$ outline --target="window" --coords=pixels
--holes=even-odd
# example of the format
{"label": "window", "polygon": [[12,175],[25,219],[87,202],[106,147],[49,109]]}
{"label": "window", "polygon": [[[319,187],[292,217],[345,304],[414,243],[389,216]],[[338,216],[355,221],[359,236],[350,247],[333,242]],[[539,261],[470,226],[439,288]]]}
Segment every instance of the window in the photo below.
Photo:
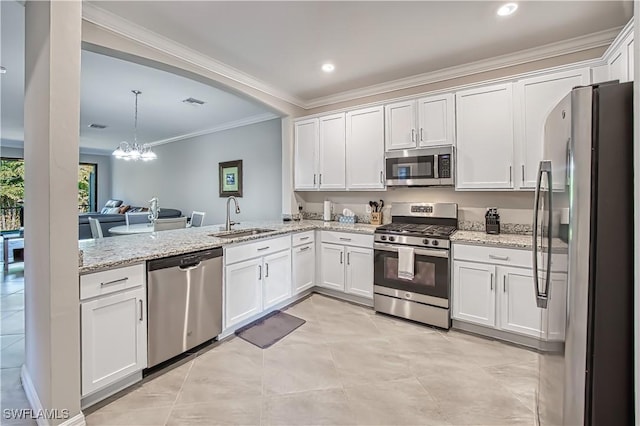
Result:
{"label": "window", "polygon": [[[24,198],[24,160],[19,158],[2,158],[0,161],[0,230],[15,230],[24,226],[23,219],[22,205]],[[78,212],[97,211],[97,164],[89,163],[82,163],[79,165],[78,182]]]}

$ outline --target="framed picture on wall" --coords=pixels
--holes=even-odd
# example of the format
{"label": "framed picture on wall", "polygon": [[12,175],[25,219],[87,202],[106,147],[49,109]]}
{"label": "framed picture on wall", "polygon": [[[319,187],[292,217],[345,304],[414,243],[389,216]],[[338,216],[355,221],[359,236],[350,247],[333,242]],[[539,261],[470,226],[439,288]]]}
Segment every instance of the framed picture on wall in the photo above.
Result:
{"label": "framed picture on wall", "polygon": [[227,197],[231,196],[242,197],[242,178],[243,174],[242,169],[242,160],[234,160],[236,161],[220,162],[219,165],[219,197]]}

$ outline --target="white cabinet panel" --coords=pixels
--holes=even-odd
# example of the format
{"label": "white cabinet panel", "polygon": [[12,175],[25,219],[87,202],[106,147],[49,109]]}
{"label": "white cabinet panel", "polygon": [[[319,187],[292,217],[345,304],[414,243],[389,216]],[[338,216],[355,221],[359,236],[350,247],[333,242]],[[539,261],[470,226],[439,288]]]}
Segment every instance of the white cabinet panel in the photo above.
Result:
{"label": "white cabinet panel", "polygon": [[417,146],[416,137],[416,102],[412,100],[385,105],[386,127],[386,151],[392,150],[414,148]]}
{"label": "white cabinet panel", "polygon": [[311,119],[294,123],[294,143],[295,147],[294,180],[295,189],[300,190],[316,189],[317,187],[319,141],[319,124],[318,119]]}
{"label": "white cabinet panel", "polygon": [[564,341],[565,337],[567,310],[567,274],[556,273],[551,275],[550,296],[548,306],[548,311],[543,318],[543,327],[545,331],[545,338],[550,341]]}
{"label": "white cabinet panel", "polygon": [[368,298],[373,298],[373,272],[374,268],[373,261],[373,250],[353,247],[346,247],[347,264],[346,273],[346,292]]}
{"label": "white cabinet panel", "polygon": [[457,124],[456,128],[457,144],[457,172],[456,187],[462,189],[508,189],[513,188],[513,116],[512,83],[503,84],[456,92],[456,108]]}
{"label": "white cabinet panel", "polygon": [[346,117],[347,123],[346,145],[347,159],[347,189],[381,189],[385,188],[384,179],[384,124],[383,107],[374,107],[348,112]]}
{"label": "white cabinet panel", "polygon": [[81,304],[82,364],[82,397],[118,381],[135,372],[140,371],[146,367],[147,353],[146,294],[143,286],[136,289],[98,298]]}
{"label": "white cabinet panel", "polygon": [[620,48],[614,52],[612,56],[608,61],[609,70],[609,74],[610,80],[618,80],[621,82],[627,81],[628,66],[627,59],[627,54],[624,49]]}
{"label": "white cabinet panel", "polygon": [[263,310],[275,305],[287,299],[291,296],[291,251],[288,250],[263,257]]}
{"label": "white cabinet panel", "polygon": [[427,97],[418,100],[418,122],[419,126],[416,137],[420,147],[426,147],[444,145],[454,145],[454,141],[455,125],[454,98],[453,94],[446,94],[444,95]]}
{"label": "white cabinet panel", "polygon": [[315,282],[315,244],[312,242],[293,249],[292,261],[293,265],[293,295],[297,294],[312,287]]}
{"label": "white cabinet panel", "polygon": [[500,294],[500,327],[504,330],[515,332],[537,338],[542,338],[542,320],[541,309],[537,308],[535,294],[533,284],[533,274],[531,269],[517,268],[501,268],[498,269],[498,283]]}
{"label": "white cabinet panel", "polygon": [[344,246],[322,243],[321,248],[321,281],[318,285],[328,288],[340,291],[345,291],[345,248]]}
{"label": "white cabinet panel", "polygon": [[322,117],[319,120],[319,172],[318,181],[320,189],[345,189],[345,113],[340,113]]}
{"label": "white cabinet panel", "polygon": [[225,327],[227,328],[244,320],[262,312],[262,258],[259,258],[226,266],[225,273]]}
{"label": "white cabinet panel", "polygon": [[515,172],[515,180],[520,188],[535,189],[538,166],[541,160],[544,141],[544,128],[547,116],[551,111],[566,95],[570,93],[573,87],[590,84],[589,68],[582,68],[577,70],[562,72],[521,80],[516,83],[516,98],[518,102],[516,109],[517,148],[519,159]]}
{"label": "white cabinet panel", "polygon": [[632,32],[627,38],[624,43],[627,55],[627,81],[634,81],[634,64],[635,66],[634,60],[635,56],[634,49],[634,35]]}
{"label": "white cabinet panel", "polygon": [[452,317],[455,319],[493,327],[495,323],[495,267],[491,265],[472,263],[468,262],[454,261],[454,268],[453,299],[453,310]]}

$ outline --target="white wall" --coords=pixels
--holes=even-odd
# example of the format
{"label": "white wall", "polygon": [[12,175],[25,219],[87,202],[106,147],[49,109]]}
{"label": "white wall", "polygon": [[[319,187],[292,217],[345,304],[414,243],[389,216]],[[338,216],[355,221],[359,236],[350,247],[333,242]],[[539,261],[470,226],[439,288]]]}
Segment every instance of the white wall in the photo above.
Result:
{"label": "white wall", "polygon": [[264,122],[158,146],[154,149],[159,159],[150,163],[132,163],[114,159],[112,165],[112,185],[114,198],[122,199],[127,205],[148,206],[148,201],[154,196],[158,196],[160,208],[179,208],[187,217],[194,210],[206,212],[205,225],[224,223],[226,214],[226,198],[219,198],[219,162],[243,159],[243,197],[238,200],[242,212],[239,216],[232,213],[232,220],[237,221],[281,219],[282,199],[281,120],[276,119]]}

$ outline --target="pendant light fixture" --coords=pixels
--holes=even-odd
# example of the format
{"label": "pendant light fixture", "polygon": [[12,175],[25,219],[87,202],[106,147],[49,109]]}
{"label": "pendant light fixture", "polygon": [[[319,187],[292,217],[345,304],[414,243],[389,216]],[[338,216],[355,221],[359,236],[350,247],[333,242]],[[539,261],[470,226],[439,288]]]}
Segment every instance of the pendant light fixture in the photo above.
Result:
{"label": "pendant light fixture", "polygon": [[126,161],[136,161],[141,160],[146,162],[156,159],[157,155],[152,151],[149,144],[138,144],[137,137],[138,106],[138,97],[142,92],[138,90],[131,90],[135,97],[134,135],[133,141],[131,144],[123,140],[113,152],[112,155],[119,159],[123,159]]}

